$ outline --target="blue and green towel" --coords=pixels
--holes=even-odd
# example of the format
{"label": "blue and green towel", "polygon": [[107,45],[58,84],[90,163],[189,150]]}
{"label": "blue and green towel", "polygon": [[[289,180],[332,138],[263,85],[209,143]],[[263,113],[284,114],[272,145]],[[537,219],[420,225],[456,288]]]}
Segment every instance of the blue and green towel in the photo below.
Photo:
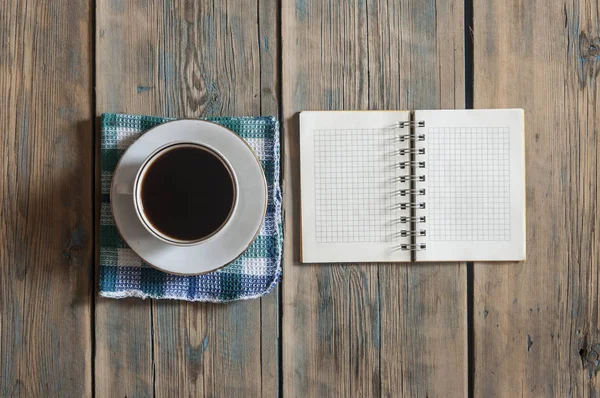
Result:
{"label": "blue and green towel", "polygon": [[103,114],[101,124],[101,186],[100,251],[99,287],[101,296],[115,298],[136,297],[162,299],[177,299],[191,301],[222,302],[255,298],[262,296],[272,290],[281,278],[282,244],[282,222],[280,172],[280,145],[278,123],[273,117],[216,117],[204,119],[220,124],[236,133],[246,141],[258,157],[264,170],[268,187],[268,200],[266,217],[258,237],[245,252],[231,264],[215,272],[197,276],[181,276],[161,272],[149,266],[127,246],[116,229],[110,207],[110,185],[116,165],[127,148],[146,131],[153,127],[174,119],[146,116],[118,114]]}

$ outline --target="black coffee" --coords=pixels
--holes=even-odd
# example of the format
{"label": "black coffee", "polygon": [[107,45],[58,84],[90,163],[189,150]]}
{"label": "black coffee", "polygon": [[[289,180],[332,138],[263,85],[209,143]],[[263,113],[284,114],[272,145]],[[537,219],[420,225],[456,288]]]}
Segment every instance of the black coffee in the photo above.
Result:
{"label": "black coffee", "polygon": [[144,214],[154,229],[166,236],[176,240],[195,241],[208,237],[220,229],[229,217],[235,200],[234,181],[228,169],[220,158],[212,152],[199,146],[182,146],[167,150],[161,154],[149,165],[141,183],[140,199]]}

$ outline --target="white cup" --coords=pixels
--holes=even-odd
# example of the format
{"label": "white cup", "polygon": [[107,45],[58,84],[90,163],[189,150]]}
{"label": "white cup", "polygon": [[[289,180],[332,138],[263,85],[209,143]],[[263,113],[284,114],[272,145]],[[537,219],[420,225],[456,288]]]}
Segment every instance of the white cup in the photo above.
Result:
{"label": "white cup", "polygon": [[[169,244],[179,246],[189,246],[198,244],[210,238],[220,231],[230,220],[237,204],[237,198],[238,186],[237,179],[229,162],[217,151],[207,146],[192,142],[173,142],[157,149],[145,159],[137,173],[132,187],[119,184],[115,187],[118,194],[123,194],[132,195],[133,202],[136,213],[143,226],[147,231],[158,239]],[[223,164],[230,175],[233,188],[233,198],[231,208],[228,215],[221,225],[209,234],[192,240],[182,240],[166,234],[158,229],[150,220],[144,209],[142,193],[142,186],[145,181],[146,176],[152,165],[164,155],[171,151],[187,147],[191,147],[205,151],[211,154]]]}

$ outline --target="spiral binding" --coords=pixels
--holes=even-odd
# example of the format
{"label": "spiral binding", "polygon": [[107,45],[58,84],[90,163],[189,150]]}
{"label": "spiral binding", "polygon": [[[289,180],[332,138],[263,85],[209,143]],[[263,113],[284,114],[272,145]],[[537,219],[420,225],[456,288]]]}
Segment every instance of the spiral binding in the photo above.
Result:
{"label": "spiral binding", "polygon": [[[410,173],[393,178],[397,182],[411,182],[411,188],[399,189],[392,192],[392,196],[421,196],[425,195],[425,189],[415,187],[415,184],[425,181],[426,175],[412,174],[413,170],[425,168],[426,164],[425,161],[415,159],[416,156],[425,155],[425,148],[417,147],[418,143],[425,141],[425,134],[416,134],[414,128],[419,127],[425,127],[425,121],[398,121],[395,126],[401,129],[406,128],[410,128],[409,134],[401,134],[396,136],[396,140],[400,142],[409,142],[411,147],[395,149],[395,153],[399,156],[404,156],[409,155],[410,159],[399,162],[395,165],[401,169],[409,169]],[[395,221],[404,224],[409,224],[410,228],[400,230],[398,234],[401,237],[409,237],[413,238],[411,243],[401,244],[398,249],[405,251],[417,251],[426,250],[426,243],[416,243],[414,238],[426,236],[426,229],[416,229],[416,223],[426,223],[426,216],[415,216],[412,211],[412,216],[406,216],[400,217]],[[403,210],[417,210],[426,208],[425,202],[417,202],[412,200],[409,202],[399,202],[391,208]]]}
{"label": "spiral binding", "polygon": [[399,128],[412,127],[425,127],[425,121],[398,121],[395,126]]}
{"label": "spiral binding", "polygon": [[420,134],[416,136],[414,135],[408,134],[404,134],[406,135],[398,135],[397,137],[398,141],[402,142],[409,141],[423,141],[425,140],[425,136],[424,134]]}
{"label": "spiral binding", "polygon": [[398,155],[402,155],[401,156],[409,154],[422,155],[426,154],[425,153],[425,148],[402,148],[397,150]]}
{"label": "spiral binding", "polygon": [[404,244],[400,245],[400,249],[406,251],[419,251],[426,250],[426,244],[422,243],[418,244]]}
{"label": "spiral binding", "polygon": [[425,162],[423,161],[402,161],[404,162],[399,162],[397,165],[399,168],[404,169],[407,167],[425,168]]}
{"label": "spiral binding", "polygon": [[392,195],[402,196],[411,195],[419,196],[423,196],[427,193],[425,189],[414,189],[410,188],[412,189],[400,189],[393,192]]}
{"label": "spiral binding", "polygon": [[400,223],[425,223],[426,221],[426,217],[424,216],[403,216],[397,219]]}
{"label": "spiral binding", "polygon": [[399,203],[393,206],[392,205],[392,209],[398,209],[402,210],[411,209],[423,209],[427,208],[425,202],[413,203],[415,202],[402,202],[404,203]]}
{"label": "spiral binding", "polygon": [[418,182],[424,182],[425,180],[425,176],[423,175],[406,175],[404,176],[399,176],[395,178],[396,181],[403,182],[415,181]]}
{"label": "spiral binding", "polygon": [[412,230],[408,231],[404,230],[399,233],[399,236],[403,237],[407,237],[426,236],[426,230],[422,230],[424,229],[420,230]]}

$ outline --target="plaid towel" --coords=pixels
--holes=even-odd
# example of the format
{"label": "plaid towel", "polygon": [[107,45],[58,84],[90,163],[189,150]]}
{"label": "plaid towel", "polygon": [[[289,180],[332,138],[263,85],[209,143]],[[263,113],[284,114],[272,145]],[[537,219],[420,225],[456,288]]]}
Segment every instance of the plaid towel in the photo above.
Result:
{"label": "plaid towel", "polygon": [[220,302],[256,298],[266,294],[277,284],[281,276],[282,242],[282,225],[281,194],[279,170],[280,148],[278,122],[272,117],[218,117],[205,119],[229,128],[245,140],[257,155],[264,170],[268,187],[268,200],[266,217],[260,233],[245,253],[229,265],[215,272],[197,276],[178,276],[159,271],[149,266],[131,250],[121,238],[114,224],[110,206],[110,186],[113,173],[118,161],[127,148],[148,129],[173,119],[137,115],[103,114],[101,134],[101,186],[100,253],[99,287],[101,296],[113,298],[133,297],[178,299],[192,301]]}

